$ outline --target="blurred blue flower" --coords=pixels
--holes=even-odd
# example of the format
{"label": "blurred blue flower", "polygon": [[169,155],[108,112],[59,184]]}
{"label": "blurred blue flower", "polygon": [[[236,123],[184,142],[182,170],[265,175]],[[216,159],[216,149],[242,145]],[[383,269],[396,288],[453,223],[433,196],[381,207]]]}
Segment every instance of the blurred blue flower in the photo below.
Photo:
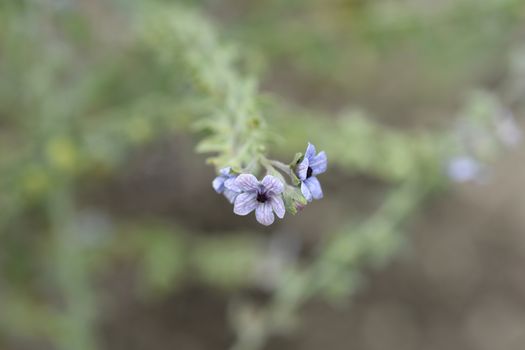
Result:
{"label": "blurred blue flower", "polygon": [[301,182],[301,192],[309,203],[314,199],[321,199],[323,196],[323,192],[319,181],[316,176],[326,171],[327,167],[327,157],[324,151],[321,152],[316,155],[316,151],[315,146],[309,143],[306,150],[303,160],[298,164],[295,170],[298,177]]}
{"label": "blurred blue flower", "polygon": [[240,174],[233,182],[232,188],[242,193],[237,196],[234,203],[234,214],[245,216],[255,210],[256,218],[258,222],[266,226],[271,225],[274,221],[274,212],[279,218],[283,218],[285,214],[285,208],[282,196],[284,189],[283,183],[276,177],[269,175],[265,176],[260,183],[255,176],[251,174]]}
{"label": "blurred blue flower", "polygon": [[474,158],[467,156],[457,156],[448,161],[447,168],[447,174],[450,179],[456,182],[460,182],[461,183],[481,179],[484,172],[482,164]]}
{"label": "blurred blue flower", "polygon": [[233,189],[233,181],[236,179],[237,175],[231,173],[231,167],[227,167],[220,170],[220,175],[213,180],[212,185],[214,189],[217,193],[222,194],[227,198],[230,203],[234,203],[235,199],[240,192]]}

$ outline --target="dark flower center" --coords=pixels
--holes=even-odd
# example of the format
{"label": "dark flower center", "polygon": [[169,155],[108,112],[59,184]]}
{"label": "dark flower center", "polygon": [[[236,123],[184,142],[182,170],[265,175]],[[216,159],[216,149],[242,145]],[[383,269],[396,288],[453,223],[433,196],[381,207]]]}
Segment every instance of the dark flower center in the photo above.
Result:
{"label": "dark flower center", "polygon": [[313,170],[311,167],[308,167],[307,172],[307,178],[310,178],[312,176]]}
{"label": "dark flower center", "polygon": [[264,203],[269,199],[266,193],[262,193],[258,192],[257,195],[257,201],[261,203]]}

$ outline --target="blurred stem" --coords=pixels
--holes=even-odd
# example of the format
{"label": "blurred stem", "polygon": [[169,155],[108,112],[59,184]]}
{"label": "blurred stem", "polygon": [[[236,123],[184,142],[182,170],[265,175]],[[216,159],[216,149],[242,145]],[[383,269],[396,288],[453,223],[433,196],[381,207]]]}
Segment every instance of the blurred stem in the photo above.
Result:
{"label": "blurred stem", "polygon": [[65,306],[62,322],[59,326],[62,330],[59,339],[55,339],[58,348],[64,350],[92,350],[97,349],[92,332],[95,315],[95,302],[90,283],[90,271],[86,255],[77,238],[78,231],[75,222],[75,213],[71,185],[67,179],[62,186],[56,189],[50,199],[49,206],[49,218],[51,223],[52,247],[54,258],[53,262],[55,278]]}
{"label": "blurred stem", "polygon": [[[326,245],[322,247],[315,260],[309,266],[291,273],[283,284],[279,286],[267,311],[257,323],[260,327],[255,331],[246,326],[238,328],[238,341],[231,349],[236,350],[251,350],[260,349],[274,332],[288,327],[299,308],[312,298],[325,294],[332,284],[338,283],[346,277],[355,273],[375,259],[385,258],[378,252],[374,250],[374,235],[379,234],[396,235],[399,228],[425,198],[438,187],[422,183],[417,179],[412,179],[393,191],[373,216],[356,227],[346,225],[332,237]],[[351,254],[352,244],[356,237],[364,237],[372,240],[370,245],[361,248],[358,255]]]}
{"label": "blurred stem", "polygon": [[275,167],[279,169],[288,174],[289,174],[290,170],[290,166],[283,163],[279,161],[275,160],[270,160],[269,162]]}
{"label": "blurred stem", "polygon": [[271,164],[276,168],[280,170],[286,174],[290,179],[292,184],[296,184],[298,180],[290,166],[279,161],[275,160],[270,160],[270,164]]}

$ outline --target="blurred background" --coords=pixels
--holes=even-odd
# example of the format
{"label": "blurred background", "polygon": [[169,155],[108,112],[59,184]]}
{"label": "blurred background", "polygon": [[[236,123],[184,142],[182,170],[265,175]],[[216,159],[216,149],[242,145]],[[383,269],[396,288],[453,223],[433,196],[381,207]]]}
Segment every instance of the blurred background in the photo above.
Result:
{"label": "blurred background", "polygon": [[[104,0],[0,0],[0,350],[276,349],[435,350],[522,350],[525,346],[525,152],[522,143],[525,88],[525,2],[521,0],[269,0],[265,1],[215,0],[190,1]],[[310,142],[328,153],[329,170],[320,177],[326,197],[265,229],[251,217],[234,216],[231,205],[210,187],[217,170],[206,162],[206,151],[221,152],[213,137],[233,95],[220,90],[226,80],[251,97],[247,82],[258,81],[256,116],[262,115],[269,154],[287,163]],[[221,128],[226,138],[233,129]]]}

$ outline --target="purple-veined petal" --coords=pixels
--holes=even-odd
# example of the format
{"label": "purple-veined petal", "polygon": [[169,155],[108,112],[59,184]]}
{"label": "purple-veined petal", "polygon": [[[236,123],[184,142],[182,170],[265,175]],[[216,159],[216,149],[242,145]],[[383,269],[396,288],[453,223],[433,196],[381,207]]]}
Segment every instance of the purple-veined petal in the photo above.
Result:
{"label": "purple-veined petal", "polygon": [[316,177],[311,177],[304,181],[304,183],[308,188],[311,194],[314,199],[319,199],[323,198],[323,192],[320,183]]}
{"label": "purple-veined petal", "polygon": [[310,143],[309,142],[305,153],[305,158],[309,159],[309,160],[313,158],[314,157],[316,153],[316,149],[314,145]]}
{"label": "purple-veined petal", "polygon": [[225,167],[220,170],[220,174],[225,176],[229,176],[230,175],[231,167]]}
{"label": "purple-veined petal", "polygon": [[237,186],[239,190],[247,192],[254,191],[256,191],[259,187],[260,183],[259,182],[255,176],[251,174],[241,174],[236,178],[234,182],[235,186]]}
{"label": "purple-veined petal", "polygon": [[313,198],[311,193],[309,189],[305,183],[306,182],[302,182],[301,185],[301,191],[303,195],[308,202],[311,202]]}
{"label": "purple-veined petal", "polygon": [[221,175],[217,177],[213,180],[212,185],[214,189],[217,193],[222,193],[224,190],[225,177]]}
{"label": "purple-veined petal", "polygon": [[272,196],[270,200],[270,203],[275,213],[278,217],[282,219],[284,217],[285,213],[285,209],[284,202],[281,196],[277,196]]}
{"label": "purple-veined petal", "polygon": [[266,203],[258,203],[258,205],[256,209],[256,218],[258,222],[266,226],[271,225],[274,221],[274,215],[271,204],[268,202],[264,202]]}
{"label": "purple-veined petal", "polygon": [[236,186],[235,185],[235,180],[237,178],[232,176],[228,178],[224,181],[224,187],[229,188],[227,189],[233,190],[237,192],[242,192],[236,188],[238,187]]}
{"label": "purple-veined petal", "polygon": [[309,165],[312,169],[312,173],[314,176],[325,172],[327,168],[327,158],[326,153],[323,151],[316,156],[311,160]]}
{"label": "purple-veined petal", "polygon": [[242,191],[235,183],[236,177],[231,177],[227,179],[226,179],[224,183],[225,190],[226,188],[235,192],[241,193]]}
{"label": "purple-veined petal", "polygon": [[284,186],[282,182],[277,178],[271,175],[266,175],[261,182],[267,192],[271,192],[275,194],[281,194],[284,190]]}
{"label": "purple-veined petal", "polygon": [[237,196],[235,200],[234,207],[234,213],[242,216],[246,215],[253,211],[257,206],[258,203],[256,199],[258,194],[255,192],[249,192],[247,193],[242,193]]}
{"label": "purple-veined petal", "polygon": [[300,180],[304,180],[307,178],[307,174],[309,165],[309,159],[305,157],[304,157],[303,161],[302,161],[297,165],[296,170],[296,174]]}
{"label": "purple-veined petal", "polygon": [[236,198],[240,193],[229,189],[227,188],[225,188],[223,194],[228,200],[229,202],[233,204]]}

